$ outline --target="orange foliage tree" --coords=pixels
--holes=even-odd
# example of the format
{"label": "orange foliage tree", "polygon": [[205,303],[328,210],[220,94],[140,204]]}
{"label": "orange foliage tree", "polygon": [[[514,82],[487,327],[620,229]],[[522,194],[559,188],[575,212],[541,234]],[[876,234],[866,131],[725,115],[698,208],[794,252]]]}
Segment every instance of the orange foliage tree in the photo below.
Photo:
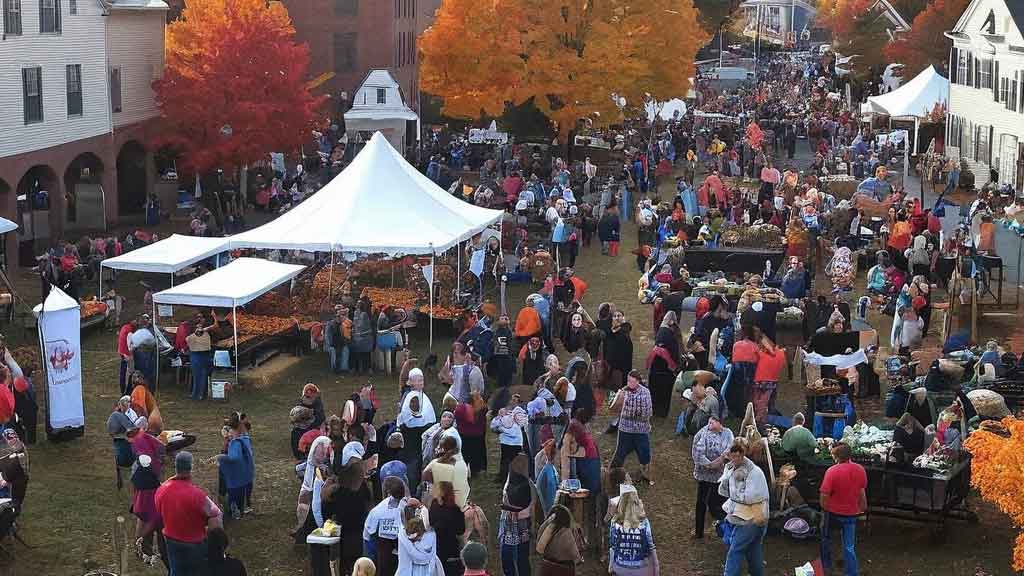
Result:
{"label": "orange foliage tree", "polygon": [[818,4],[817,23],[832,32],[835,39],[844,44],[851,40],[850,36],[855,32],[855,23],[858,18],[866,14],[875,2],[875,0],[819,0]]}
{"label": "orange foliage tree", "polygon": [[969,0],[932,0],[925,9],[914,18],[910,30],[885,47],[885,54],[891,61],[904,64],[904,74],[906,78],[912,78],[931,64],[941,69],[949,56],[950,40],[944,36],[944,32],[952,29],[969,4]]}
{"label": "orange foliage tree", "polygon": [[617,100],[624,97],[629,107],[641,107],[646,99],[665,100],[685,96],[694,73],[694,57],[708,37],[699,24],[692,0],[610,0],[602,2],[583,0],[444,0],[433,25],[425,31],[417,44],[421,54],[420,80],[423,91],[443,98],[445,115],[470,119],[500,115],[506,107],[531,101],[550,119],[556,122],[563,137],[583,117],[603,126],[622,119],[623,113]]}
{"label": "orange foliage tree", "polygon": [[308,46],[294,42],[295,31],[286,9],[281,3],[262,0],[188,0],[180,20],[170,23],[166,30],[166,67],[163,77],[153,83],[163,125],[157,145],[168,146],[181,153],[183,168],[202,173],[215,168],[231,168],[263,158],[270,151],[293,151],[307,138],[322,100],[312,95],[305,85],[309,58]]}
{"label": "orange foliage tree", "polygon": [[[980,429],[969,437],[965,445],[972,455],[971,466],[971,484],[980,491],[982,498],[992,503],[1009,516],[1012,522],[1019,528],[1024,526],[1024,421],[1009,417],[1002,420],[1002,425],[998,433],[984,429]],[[1024,570],[1024,532],[1017,536],[1013,556],[1013,568],[1017,571]]]}

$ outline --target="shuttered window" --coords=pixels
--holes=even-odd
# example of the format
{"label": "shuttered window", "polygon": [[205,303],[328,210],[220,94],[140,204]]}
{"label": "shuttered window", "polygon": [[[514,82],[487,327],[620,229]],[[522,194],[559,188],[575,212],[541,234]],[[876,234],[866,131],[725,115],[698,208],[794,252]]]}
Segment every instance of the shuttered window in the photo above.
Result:
{"label": "shuttered window", "polygon": [[40,67],[22,68],[24,123],[27,124],[39,123],[43,121],[42,85],[42,75]]}
{"label": "shuttered window", "polygon": [[122,89],[121,68],[110,68],[109,77],[110,100],[112,112],[117,113],[122,112]]}
{"label": "shuttered window", "polygon": [[1008,110],[1017,111],[1017,102],[1018,82],[1019,72],[1014,71],[1014,77],[1010,83],[1009,81],[1010,87],[1006,104]]}
{"label": "shuttered window", "polygon": [[22,35],[22,29],[21,0],[3,0],[3,8],[4,34],[9,35]]}
{"label": "shuttered window", "polygon": [[60,0],[39,0],[40,18],[40,33],[46,33],[59,34],[61,31],[61,19]]}
{"label": "shuttered window", "polygon": [[66,65],[67,116],[81,116],[83,112],[82,85],[81,79],[81,65]]}

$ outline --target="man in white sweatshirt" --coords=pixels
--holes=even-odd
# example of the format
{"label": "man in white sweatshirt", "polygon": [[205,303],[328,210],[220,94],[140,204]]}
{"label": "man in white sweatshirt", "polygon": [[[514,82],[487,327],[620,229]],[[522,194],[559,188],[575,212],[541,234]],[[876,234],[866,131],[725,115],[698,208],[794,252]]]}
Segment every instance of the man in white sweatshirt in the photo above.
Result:
{"label": "man in white sweatshirt", "polygon": [[732,527],[732,537],[725,564],[725,576],[741,576],[743,560],[747,561],[747,570],[751,576],[762,576],[764,571],[763,558],[763,540],[765,535],[769,510],[769,489],[764,474],[761,469],[745,456],[748,448],[745,439],[736,439],[726,454],[728,461],[719,483],[719,495],[729,498],[722,506],[727,515],[726,520]]}

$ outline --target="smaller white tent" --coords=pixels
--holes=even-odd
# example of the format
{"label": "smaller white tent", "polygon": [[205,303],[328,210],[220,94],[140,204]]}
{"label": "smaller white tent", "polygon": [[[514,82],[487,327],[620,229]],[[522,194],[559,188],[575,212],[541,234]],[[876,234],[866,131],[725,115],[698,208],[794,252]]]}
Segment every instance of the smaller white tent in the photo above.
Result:
{"label": "smaller white tent", "polygon": [[[687,110],[687,105],[684,100],[676,98],[663,103],[654,104],[650,102],[645,105],[647,113],[648,120],[653,122],[656,112],[660,119],[667,121],[680,118],[686,114]],[[660,105],[660,110],[657,109]]]}
{"label": "smaller white tent", "polygon": [[154,304],[188,305],[227,308],[242,306],[277,286],[297,276],[305,267],[301,265],[285,264],[254,258],[239,258],[224,266],[178,286],[153,294]]}
{"label": "smaller white tent", "polygon": [[11,221],[4,218],[0,218],[0,234],[6,233],[14,230],[18,228],[17,224]]}
{"label": "smaller white tent", "polygon": [[228,249],[228,239],[188,236],[175,234],[168,238],[110,259],[103,260],[101,265],[112,269],[159,273],[173,273]]}
{"label": "smaller white tent", "polygon": [[871,112],[889,115],[894,118],[923,118],[929,116],[936,104],[948,102],[949,92],[949,81],[939,73],[932,65],[917,76],[897,89],[885,94],[868,98],[868,104]]}

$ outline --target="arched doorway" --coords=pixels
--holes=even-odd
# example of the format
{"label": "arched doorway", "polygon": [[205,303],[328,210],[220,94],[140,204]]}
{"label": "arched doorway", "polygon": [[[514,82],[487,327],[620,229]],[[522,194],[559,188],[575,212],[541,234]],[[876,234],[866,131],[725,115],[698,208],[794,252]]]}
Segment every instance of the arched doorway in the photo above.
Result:
{"label": "arched doorway", "polygon": [[68,228],[76,228],[103,229],[105,224],[104,201],[104,193],[102,189],[103,161],[93,153],[83,153],[75,158],[69,165],[65,172],[64,179],[66,222]]}
{"label": "arched doorway", "polygon": [[117,173],[118,211],[119,215],[134,215],[144,213],[145,203],[149,193],[149,182],[146,165],[147,161],[147,152],[144,146],[136,140],[130,140],[123,145],[117,157]]}
{"label": "arched doorway", "polygon": [[56,172],[48,165],[37,165],[32,167],[22,176],[16,187],[18,213],[16,222],[22,231],[22,244],[19,248],[19,265],[24,266],[34,266],[34,257],[37,250],[45,247],[51,236],[50,218],[51,196],[60,188]]}

